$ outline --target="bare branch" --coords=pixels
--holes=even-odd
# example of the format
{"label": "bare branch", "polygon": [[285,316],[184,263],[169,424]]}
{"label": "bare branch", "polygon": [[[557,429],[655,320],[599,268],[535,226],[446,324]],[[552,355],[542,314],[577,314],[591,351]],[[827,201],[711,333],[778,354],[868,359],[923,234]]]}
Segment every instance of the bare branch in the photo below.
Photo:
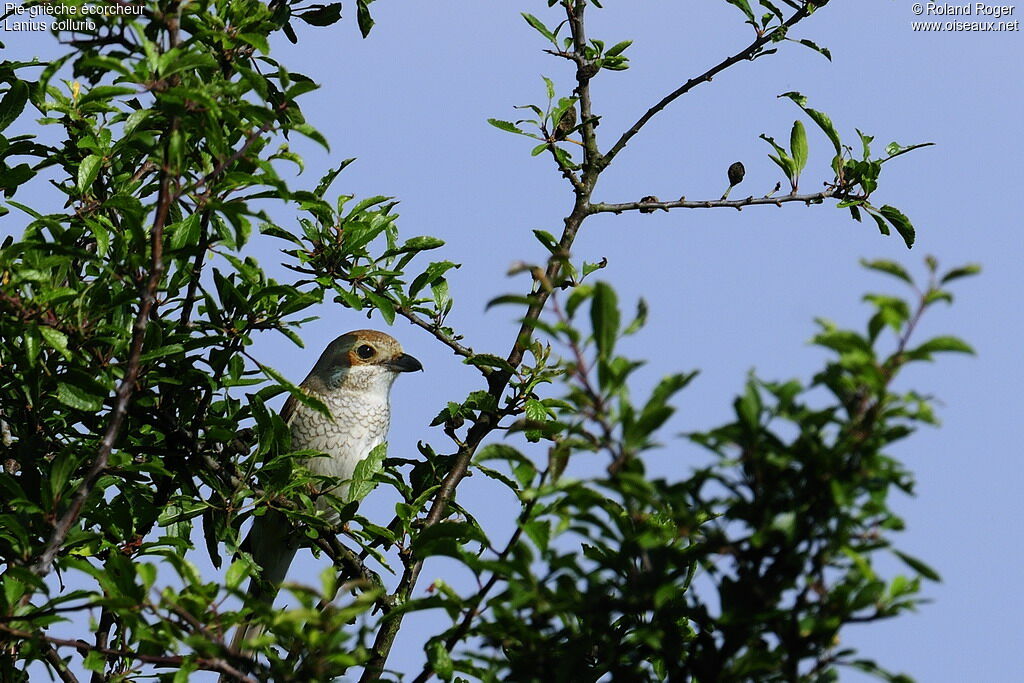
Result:
{"label": "bare branch", "polygon": [[829,188],[818,193],[785,195],[777,197],[748,197],[743,199],[689,200],[684,198],[674,201],[641,201],[621,203],[594,203],[589,206],[590,214],[605,213],[619,214],[627,211],[636,211],[651,212],[656,210],[714,208],[734,208],[738,210],[748,206],[772,205],[781,207],[785,203],[803,203],[809,206],[836,197],[836,188]]}

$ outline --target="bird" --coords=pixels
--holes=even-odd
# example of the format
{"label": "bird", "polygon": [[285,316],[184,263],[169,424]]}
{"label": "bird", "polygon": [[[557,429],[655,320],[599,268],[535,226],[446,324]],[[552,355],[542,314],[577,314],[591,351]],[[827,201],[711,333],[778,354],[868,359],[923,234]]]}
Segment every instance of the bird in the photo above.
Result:
{"label": "bird", "polygon": [[[390,423],[389,391],[399,374],[423,370],[421,362],[404,352],[399,342],[385,332],[363,329],[342,334],[329,344],[300,386],[305,393],[320,400],[328,408],[329,416],[289,396],[279,415],[290,428],[292,449],[297,450],[312,450],[324,453],[326,457],[311,457],[303,463],[313,473],[337,478],[340,484],[327,491],[344,499],[356,465],[385,440]],[[270,509],[264,515],[256,517],[251,530],[243,545],[261,571],[261,576],[251,578],[248,590],[249,596],[271,605],[299,547],[300,534],[295,534],[285,515]],[[237,627],[232,643],[234,650],[241,652],[243,642],[260,634],[260,629],[248,621]],[[320,497],[317,507],[324,510],[325,497]]]}

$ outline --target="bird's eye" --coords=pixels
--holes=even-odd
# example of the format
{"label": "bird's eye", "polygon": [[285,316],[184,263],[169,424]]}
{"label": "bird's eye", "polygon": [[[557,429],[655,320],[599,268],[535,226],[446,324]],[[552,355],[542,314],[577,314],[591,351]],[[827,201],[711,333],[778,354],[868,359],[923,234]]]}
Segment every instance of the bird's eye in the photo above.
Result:
{"label": "bird's eye", "polygon": [[371,346],[365,344],[358,347],[356,351],[359,357],[365,360],[370,358],[374,356],[376,352]]}

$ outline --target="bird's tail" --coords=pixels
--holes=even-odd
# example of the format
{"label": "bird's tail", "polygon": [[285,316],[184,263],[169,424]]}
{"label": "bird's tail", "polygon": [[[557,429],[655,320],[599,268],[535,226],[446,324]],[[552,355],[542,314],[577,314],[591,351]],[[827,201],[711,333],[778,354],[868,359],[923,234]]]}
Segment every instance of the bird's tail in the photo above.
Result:
{"label": "bird's tail", "polygon": [[[272,510],[261,516],[256,518],[249,534],[243,545],[251,554],[255,563],[261,569],[261,576],[251,578],[247,593],[246,604],[255,606],[255,601],[269,605],[273,603],[299,545],[296,541],[292,527],[284,516]],[[243,647],[244,642],[259,636],[264,630],[262,626],[253,622],[250,616],[238,626],[231,640],[231,650],[247,657],[251,652]]]}

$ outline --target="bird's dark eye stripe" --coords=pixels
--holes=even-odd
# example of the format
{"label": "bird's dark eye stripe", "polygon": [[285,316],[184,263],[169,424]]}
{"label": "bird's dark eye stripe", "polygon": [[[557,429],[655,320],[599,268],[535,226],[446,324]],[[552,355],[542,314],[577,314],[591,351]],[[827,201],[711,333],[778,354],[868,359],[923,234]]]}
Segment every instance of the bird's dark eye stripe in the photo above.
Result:
{"label": "bird's dark eye stripe", "polygon": [[370,346],[365,344],[357,347],[357,353],[359,357],[365,360],[370,358],[375,355],[375,350]]}

